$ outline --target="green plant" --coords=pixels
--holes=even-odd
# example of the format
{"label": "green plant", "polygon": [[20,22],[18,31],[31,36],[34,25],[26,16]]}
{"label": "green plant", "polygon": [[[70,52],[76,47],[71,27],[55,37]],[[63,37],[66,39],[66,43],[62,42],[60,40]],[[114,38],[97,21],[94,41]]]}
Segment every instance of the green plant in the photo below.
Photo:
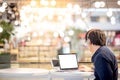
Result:
{"label": "green plant", "polygon": [[1,52],[0,55],[10,55],[10,52]]}
{"label": "green plant", "polygon": [[3,20],[1,21],[0,22],[0,26],[3,30],[0,34],[0,43],[3,43],[5,38],[6,39],[9,41],[11,35],[14,35],[13,31],[14,29],[13,25]]}

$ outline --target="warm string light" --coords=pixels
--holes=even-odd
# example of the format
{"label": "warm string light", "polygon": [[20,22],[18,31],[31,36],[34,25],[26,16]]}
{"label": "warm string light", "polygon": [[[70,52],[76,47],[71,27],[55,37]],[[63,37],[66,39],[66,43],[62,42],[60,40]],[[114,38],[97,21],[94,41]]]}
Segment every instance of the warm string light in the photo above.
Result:
{"label": "warm string light", "polygon": [[[60,21],[62,25],[61,26],[63,25],[66,26],[65,22],[64,22],[62,22],[66,20],[66,23],[69,23],[70,25],[69,26],[73,25],[75,23],[71,21],[72,23],[71,25],[69,22],[72,18],[71,17],[72,14],[79,15],[80,15],[80,18],[86,18],[87,15],[89,15],[88,12],[82,10],[81,12],[81,8],[80,5],[76,4],[73,5],[72,3],[69,3],[67,4],[65,10],[67,8],[68,11],[70,10],[72,11],[68,13],[72,13],[71,14],[68,20],[67,19],[68,14],[67,17],[65,13],[67,12],[67,11],[65,12],[63,12],[64,10],[60,12],[58,12],[60,14],[57,14],[57,9],[58,10],[57,8],[50,8],[52,7],[43,8],[45,7],[41,8],[42,10],[41,12],[40,9],[37,15],[39,18],[38,20],[38,17],[36,17],[36,13],[35,15],[33,12],[34,15],[31,14],[30,17],[31,15],[30,19],[31,21],[30,22],[32,22],[32,20],[37,20],[39,22],[40,19],[41,23],[43,19],[44,19],[43,23],[40,25],[44,26],[45,29],[45,26],[47,30],[49,28],[46,26],[51,26],[51,30],[53,26],[55,27],[56,25],[53,25],[54,23],[52,25],[51,21],[57,20],[55,21]],[[112,18],[111,20],[112,15],[113,17],[113,12],[112,11],[108,11],[107,13],[106,11],[107,16],[111,18],[110,19],[113,25],[115,22],[116,21]],[[29,20],[21,19],[26,22],[23,23],[25,23],[24,26],[26,25],[29,26],[33,26],[31,25],[32,23],[29,24],[29,21]],[[81,23],[81,20],[76,20],[76,25],[81,25],[78,23]],[[101,4],[101,7],[99,8],[103,7],[103,2],[104,3],[106,3],[102,1],[98,2]],[[82,25],[85,26],[87,25],[85,24],[83,20]],[[43,1],[44,4],[44,1],[49,1],[47,0],[40,0]],[[45,25],[46,23],[51,24],[49,25]],[[32,10],[32,6],[30,6],[31,11]],[[36,22],[35,22],[36,26],[38,23]],[[41,14],[39,15],[43,15],[44,16],[40,16],[38,15]],[[37,10],[40,8],[36,8]],[[104,4],[105,7],[106,4]],[[26,11],[29,9],[25,10]],[[62,16],[61,14],[62,12]],[[28,23],[29,25],[27,25]],[[83,27],[82,29],[84,29]],[[66,16],[66,19],[65,18]]]}
{"label": "warm string light", "polygon": [[0,6],[0,12],[3,12],[1,13],[5,12],[6,9],[8,5],[5,1],[4,3],[3,1],[2,6]]}
{"label": "warm string light", "polygon": [[[81,11],[81,6],[77,4],[74,4],[74,5],[72,3],[69,3],[66,5],[67,6],[67,9],[75,10],[73,11],[74,12],[73,14],[75,14],[75,15],[80,15],[82,18],[86,18],[87,15],[87,12],[83,12],[83,11]],[[55,6],[57,2],[56,2],[56,0],[40,0],[41,3],[43,3],[43,5],[45,5],[43,6],[44,9],[44,6],[49,6],[50,4],[51,6]],[[96,2],[94,4],[98,4],[99,5],[98,8],[101,8],[103,7],[106,6],[106,3],[103,1]],[[30,3],[30,9],[32,9],[32,7],[36,6],[37,3],[36,0],[31,0],[31,3]],[[58,21],[62,21],[64,19],[64,16],[61,16],[61,15],[57,15],[57,19],[58,19]],[[49,20],[52,20],[54,18],[54,14],[49,13],[52,15],[49,15],[47,14],[47,16]],[[112,17],[113,15],[112,12],[107,12],[107,16]],[[20,23],[17,19],[14,23],[15,25],[18,25]],[[18,15],[19,13],[16,12],[15,15],[9,11],[12,14],[12,17],[15,18],[15,15]],[[31,21],[35,16],[34,15],[31,15],[32,16]],[[28,24],[27,20],[26,22],[24,22],[26,26],[26,24]],[[70,24],[69,22],[71,18],[68,19],[69,20],[68,23]],[[3,4],[5,6],[6,4],[5,3]],[[39,21],[40,19],[36,21]],[[49,9],[50,7],[48,7]],[[113,20],[113,19],[110,19]],[[46,3],[44,4],[44,3]],[[53,8],[54,8],[54,7]],[[27,11],[27,10],[26,10]],[[52,11],[51,11],[52,12]],[[53,12],[54,13],[54,12]],[[41,14],[41,13],[40,13]],[[44,17],[43,18],[44,18]],[[27,23],[26,23],[27,22]],[[71,25],[72,25],[72,24]]]}
{"label": "warm string light", "polygon": [[[2,0],[1,2],[0,0],[1,4],[0,9],[0,13],[3,14],[3,12],[6,16],[5,20],[10,23],[14,23],[12,24],[17,26],[18,24],[19,26],[19,12],[17,7],[17,3],[10,3],[4,0]],[[3,16],[2,14],[1,16]]]}
{"label": "warm string light", "polygon": [[44,6],[49,6],[47,5],[55,6],[56,4],[56,0],[51,0],[50,2],[47,0],[40,0],[40,4]]}

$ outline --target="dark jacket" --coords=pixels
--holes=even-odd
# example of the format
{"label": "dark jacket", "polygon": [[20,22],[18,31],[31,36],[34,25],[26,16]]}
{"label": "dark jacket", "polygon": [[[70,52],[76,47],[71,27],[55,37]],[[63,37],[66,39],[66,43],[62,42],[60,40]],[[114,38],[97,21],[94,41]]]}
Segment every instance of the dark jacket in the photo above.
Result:
{"label": "dark jacket", "polygon": [[95,68],[94,69],[95,80],[118,80],[118,65],[115,57],[112,51],[105,46],[101,46],[94,54],[92,57],[92,61],[94,65]]}

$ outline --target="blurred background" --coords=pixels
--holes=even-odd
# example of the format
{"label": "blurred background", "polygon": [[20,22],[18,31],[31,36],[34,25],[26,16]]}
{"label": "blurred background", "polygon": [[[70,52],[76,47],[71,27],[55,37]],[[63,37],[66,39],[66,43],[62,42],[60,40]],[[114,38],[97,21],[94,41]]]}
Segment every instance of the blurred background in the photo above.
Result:
{"label": "blurred background", "polygon": [[[17,67],[23,68],[27,67],[34,68],[45,68],[49,69],[51,68],[50,61],[53,59],[57,59],[57,55],[60,54],[68,54],[70,53],[77,54],[78,63],[87,65],[92,67],[91,58],[92,54],[88,49],[86,45],[85,38],[85,33],[91,28],[97,28],[101,29],[105,32],[107,39],[107,46],[111,49],[112,49],[116,56],[119,64],[120,56],[120,0],[0,0],[0,52],[0,56],[6,55],[9,57],[5,57],[1,58],[3,62],[0,62],[1,64],[1,68],[13,67]],[[7,62],[8,63],[10,64],[6,66]]]}

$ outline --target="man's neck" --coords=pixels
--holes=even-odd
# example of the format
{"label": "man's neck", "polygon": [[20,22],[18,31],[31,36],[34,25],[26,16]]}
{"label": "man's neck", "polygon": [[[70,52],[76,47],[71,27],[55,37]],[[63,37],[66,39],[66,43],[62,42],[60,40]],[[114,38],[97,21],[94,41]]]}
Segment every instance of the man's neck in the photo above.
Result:
{"label": "man's neck", "polygon": [[93,51],[92,52],[94,53],[101,47],[97,45],[93,45]]}

